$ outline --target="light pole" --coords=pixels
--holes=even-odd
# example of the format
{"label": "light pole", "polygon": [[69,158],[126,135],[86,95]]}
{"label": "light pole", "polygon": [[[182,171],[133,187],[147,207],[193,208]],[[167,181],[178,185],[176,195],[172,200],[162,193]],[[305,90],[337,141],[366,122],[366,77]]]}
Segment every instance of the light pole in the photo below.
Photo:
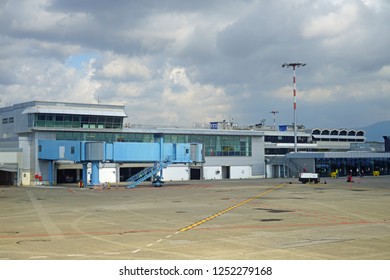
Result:
{"label": "light pole", "polygon": [[269,112],[273,114],[273,118],[274,128],[276,131],[276,120],[275,116],[278,112],[279,114],[279,111],[270,111],[272,112]]}
{"label": "light pole", "polygon": [[297,135],[296,116],[296,78],[295,69],[306,65],[306,63],[285,63],[281,66],[284,68],[285,66],[286,68],[293,67],[293,88],[294,112],[294,124],[293,122],[294,130],[294,152],[297,152]]}

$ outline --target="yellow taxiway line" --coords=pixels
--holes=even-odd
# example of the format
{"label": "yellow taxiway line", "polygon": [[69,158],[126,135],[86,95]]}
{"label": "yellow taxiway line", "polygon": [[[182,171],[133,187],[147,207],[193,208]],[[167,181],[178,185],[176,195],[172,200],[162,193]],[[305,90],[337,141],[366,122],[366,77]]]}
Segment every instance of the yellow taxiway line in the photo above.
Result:
{"label": "yellow taxiway line", "polygon": [[217,217],[243,205],[255,199],[263,196],[284,186],[286,184],[281,184],[273,188],[268,190],[257,195],[240,202],[217,213],[199,221],[192,224],[186,227],[180,229],[177,231],[182,232],[187,231],[196,227],[213,219]]}

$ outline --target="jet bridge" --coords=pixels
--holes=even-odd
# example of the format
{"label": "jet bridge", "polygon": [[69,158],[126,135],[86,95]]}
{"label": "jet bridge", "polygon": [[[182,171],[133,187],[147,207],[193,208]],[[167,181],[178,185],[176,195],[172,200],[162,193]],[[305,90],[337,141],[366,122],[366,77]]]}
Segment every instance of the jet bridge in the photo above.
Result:
{"label": "jet bridge", "polygon": [[153,167],[141,171],[137,176],[133,176],[127,180],[130,184],[129,187],[135,187],[136,185],[160,172],[160,178],[162,178],[162,170],[171,164],[184,163],[200,163],[204,162],[203,144],[197,143],[163,143],[163,136],[157,135],[154,143],[116,142],[111,143],[107,142],[77,141],[65,140],[38,140],[38,159],[48,161],[48,180],[50,185],[53,185],[54,171],[54,163],[58,161],[69,161],[75,163],[81,163],[83,166],[83,181],[87,183],[87,165],[90,163],[92,167],[91,182],[92,185],[99,185],[99,163],[105,163],[109,162],[116,163],[153,163]]}

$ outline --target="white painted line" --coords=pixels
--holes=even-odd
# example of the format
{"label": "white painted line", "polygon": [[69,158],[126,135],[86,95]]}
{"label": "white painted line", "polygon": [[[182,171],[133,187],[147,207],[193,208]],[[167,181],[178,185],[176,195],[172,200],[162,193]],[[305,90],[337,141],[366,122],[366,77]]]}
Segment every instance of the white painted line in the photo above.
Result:
{"label": "white painted line", "polygon": [[40,259],[47,258],[47,256],[31,256],[30,259]]}
{"label": "white painted line", "polygon": [[165,237],[168,238],[172,237],[172,235],[168,235],[168,236]]}
{"label": "white painted line", "polygon": [[162,239],[160,239],[156,241],[158,242],[156,243],[160,243],[162,240]]}
{"label": "white painted line", "polygon": [[133,253],[136,253],[142,250],[140,249],[133,251]]}
{"label": "white painted line", "polygon": [[178,231],[174,233],[176,234],[174,235],[181,233]]}
{"label": "white painted line", "polygon": [[85,254],[69,254],[66,256],[71,257],[78,257],[85,256]]}
{"label": "white painted line", "polygon": [[149,247],[153,245],[153,243],[151,243],[146,246]]}
{"label": "white painted line", "polygon": [[105,252],[104,255],[118,255],[121,253],[119,252]]}

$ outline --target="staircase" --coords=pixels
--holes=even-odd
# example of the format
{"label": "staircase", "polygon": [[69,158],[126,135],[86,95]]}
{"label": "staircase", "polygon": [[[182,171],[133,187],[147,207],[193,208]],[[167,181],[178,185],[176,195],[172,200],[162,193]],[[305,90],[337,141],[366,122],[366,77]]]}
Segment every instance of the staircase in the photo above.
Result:
{"label": "staircase", "polygon": [[287,168],[290,170],[290,177],[299,177],[299,174],[302,172],[303,168],[295,163],[290,160],[292,159],[288,159],[286,158],[285,160]]}
{"label": "staircase", "polygon": [[127,179],[126,182],[130,182],[130,183],[127,187],[128,189],[133,188],[135,188],[137,185],[151,177],[155,175],[163,169],[172,164],[172,160],[166,160],[162,162],[156,162],[151,166],[146,168],[134,175]]}
{"label": "staircase", "polygon": [[289,177],[297,177],[300,175],[298,174],[302,172],[302,167],[296,164],[289,159],[283,156],[284,157],[275,157],[269,158],[272,165],[285,165],[289,171]]}

